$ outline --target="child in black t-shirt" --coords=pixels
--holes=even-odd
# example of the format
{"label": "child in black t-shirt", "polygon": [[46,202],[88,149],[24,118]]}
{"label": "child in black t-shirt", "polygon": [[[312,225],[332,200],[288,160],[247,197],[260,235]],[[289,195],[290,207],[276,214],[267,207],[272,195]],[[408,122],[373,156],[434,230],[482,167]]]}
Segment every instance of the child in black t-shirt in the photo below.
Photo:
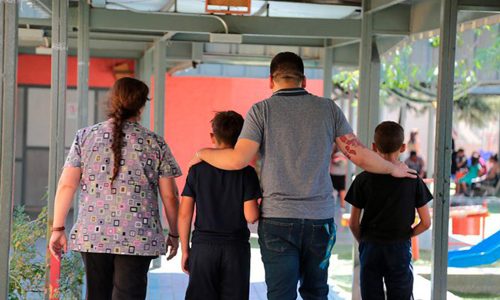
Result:
{"label": "child in black t-shirt", "polygon": [[[411,262],[411,243],[410,238],[423,232],[429,228],[431,223],[427,203],[433,198],[422,179],[396,178],[389,175],[384,175],[361,172],[353,182],[344,200],[352,204],[350,223],[350,229],[359,243],[360,263],[360,274],[361,294],[363,299],[385,299],[383,284],[385,283],[387,292],[387,299],[407,300],[412,298],[413,284],[413,278]],[[378,125],[375,131],[373,150],[385,159],[394,163],[398,163],[399,154],[405,152],[404,137],[404,130],[398,123],[386,121]],[[418,213],[420,222],[414,226],[416,208]],[[363,215],[360,223],[361,211]]]}
{"label": "child in black t-shirt", "polygon": [[[216,168],[204,162],[191,166],[188,174],[179,211],[178,227],[181,240],[182,258],[182,268],[184,272],[190,275],[188,287],[186,293],[186,299],[248,299],[249,295],[250,263],[250,250],[249,239],[250,233],[247,226],[247,222],[254,223],[259,217],[257,199],[262,198],[260,185],[255,170],[249,166],[241,170],[233,171],[227,171]],[[216,148],[222,149],[234,147],[242,128],[244,120],[241,115],[233,111],[217,112],[212,122],[212,128],[211,139]],[[188,246],[195,204],[196,208],[195,228],[192,237],[192,248]]]}

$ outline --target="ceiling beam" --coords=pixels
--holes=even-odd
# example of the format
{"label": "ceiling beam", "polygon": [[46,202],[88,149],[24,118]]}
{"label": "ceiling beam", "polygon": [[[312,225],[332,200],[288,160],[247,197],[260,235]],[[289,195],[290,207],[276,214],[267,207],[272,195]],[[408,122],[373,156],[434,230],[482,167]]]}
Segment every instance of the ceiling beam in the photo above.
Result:
{"label": "ceiling beam", "polygon": [[286,18],[243,16],[233,16],[191,15],[171,13],[140,13],[123,10],[112,10],[91,8],[90,26],[92,30],[99,31],[134,32],[162,32],[171,31],[189,33],[219,33],[224,32],[224,22],[228,26],[230,33],[248,35],[281,36],[308,38],[327,38],[331,37],[344,38],[360,37],[360,20],[344,19],[331,19]]}
{"label": "ceiling beam", "polygon": [[371,0],[369,3],[369,10],[365,13],[374,13],[379,11],[396,5],[402,3],[406,1],[404,0]]}
{"label": "ceiling beam", "polygon": [[343,47],[333,48],[333,64],[336,66],[342,66],[359,67],[359,41],[358,43],[350,44]]}
{"label": "ceiling beam", "polygon": [[[439,29],[440,15],[441,7],[440,9],[441,1],[435,0],[423,0],[411,6],[410,29],[410,34],[416,34]],[[473,11],[469,12],[465,12],[458,14],[458,22],[459,24],[470,21],[488,17],[496,14],[491,12]],[[463,4],[467,1],[467,3],[477,2],[479,3],[492,2],[489,0],[460,0]],[[494,2],[499,0],[491,0]]]}
{"label": "ceiling beam", "polygon": [[373,14],[373,30],[374,34],[378,35],[391,36],[408,36],[410,33],[410,31],[411,5],[400,4],[379,11]]}
{"label": "ceiling beam", "polygon": [[[249,45],[258,45],[281,46],[290,46],[313,47],[323,47],[325,44],[325,39],[321,38],[307,39],[303,39],[287,37],[273,37],[265,36],[247,35],[243,36],[242,44]],[[174,41],[183,41],[202,42],[209,43],[209,35],[204,33],[196,34],[178,33],[171,39]]]}
{"label": "ceiling beam", "polygon": [[500,12],[500,1],[498,0],[459,0],[458,5],[458,9],[461,10],[473,11],[492,12]]}

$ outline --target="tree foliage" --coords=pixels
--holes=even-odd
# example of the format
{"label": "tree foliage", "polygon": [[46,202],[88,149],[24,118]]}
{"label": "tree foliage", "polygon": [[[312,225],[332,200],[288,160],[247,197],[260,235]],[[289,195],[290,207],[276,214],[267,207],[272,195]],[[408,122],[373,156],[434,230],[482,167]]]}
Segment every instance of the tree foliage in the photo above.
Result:
{"label": "tree foliage", "polygon": [[[14,208],[11,242],[11,249],[9,257],[9,300],[20,299],[41,299],[45,290],[45,252],[41,252],[37,248],[37,243],[43,242],[46,235],[47,217],[47,211],[44,207],[39,215],[33,220],[26,213],[23,206],[18,206]],[[59,284],[59,295],[60,299],[81,299],[81,290],[84,272],[80,257],[73,253],[68,253],[61,261],[61,278]]]}
{"label": "tree foliage", "polygon": [[[456,118],[467,122],[472,125],[483,126],[488,121],[497,117],[500,110],[498,103],[499,97],[483,96],[470,93],[474,89],[487,83],[478,80],[478,72],[493,72],[500,69],[500,23],[493,26],[484,26],[473,30],[475,45],[465,45],[463,34],[457,35],[457,53],[461,50],[460,58],[455,60],[454,109]],[[381,61],[381,99],[388,105],[397,103],[400,107],[404,105],[416,111],[424,112],[428,106],[436,106],[438,66],[434,64],[427,68],[412,62],[411,57],[414,50],[412,44],[407,44],[395,50],[396,51]],[[353,71],[343,71],[337,74],[333,78],[334,85],[343,92],[349,92],[357,95],[359,83],[359,70]],[[477,41],[485,32],[489,32],[492,43],[486,47],[477,47]],[[432,48],[438,48],[440,44],[439,36],[429,38],[428,45]]]}

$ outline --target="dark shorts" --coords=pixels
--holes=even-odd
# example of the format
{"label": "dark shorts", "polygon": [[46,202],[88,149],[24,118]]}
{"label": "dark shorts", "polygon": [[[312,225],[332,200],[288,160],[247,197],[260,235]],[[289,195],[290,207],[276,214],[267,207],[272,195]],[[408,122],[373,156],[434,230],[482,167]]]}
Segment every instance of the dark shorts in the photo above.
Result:
{"label": "dark shorts", "polygon": [[346,182],[346,176],[344,175],[331,175],[330,174],[333,186],[333,187],[336,191],[340,191],[345,190]]}
{"label": "dark shorts", "polygon": [[245,300],[249,298],[250,262],[250,246],[248,242],[246,243],[218,244],[207,244],[201,243],[193,245],[190,252],[188,263],[190,274],[188,287],[186,293],[185,300]]}

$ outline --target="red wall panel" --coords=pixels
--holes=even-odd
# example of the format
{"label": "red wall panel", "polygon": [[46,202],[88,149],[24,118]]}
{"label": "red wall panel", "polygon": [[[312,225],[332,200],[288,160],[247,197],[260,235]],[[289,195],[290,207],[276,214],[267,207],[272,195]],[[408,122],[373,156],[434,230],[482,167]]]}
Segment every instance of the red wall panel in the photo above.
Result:
{"label": "red wall panel", "polygon": [[[47,55],[32,55],[20,54],[18,57],[18,83],[26,85],[50,85],[51,77],[51,56]],[[89,86],[95,88],[108,88],[114,83],[115,79],[113,71],[113,67],[124,63],[128,64],[130,68],[133,72],[134,64],[133,60],[100,58],[91,58],[89,62]],[[77,83],[77,58],[73,56],[68,57],[67,74],[67,85],[71,87],[76,87]]]}

